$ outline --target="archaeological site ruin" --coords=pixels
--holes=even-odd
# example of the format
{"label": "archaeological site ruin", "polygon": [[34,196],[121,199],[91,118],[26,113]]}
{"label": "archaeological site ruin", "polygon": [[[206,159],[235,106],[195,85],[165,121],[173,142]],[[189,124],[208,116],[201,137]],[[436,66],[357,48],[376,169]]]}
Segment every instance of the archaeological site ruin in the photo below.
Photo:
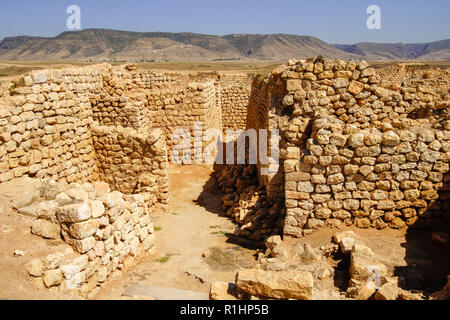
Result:
{"label": "archaeological site ruin", "polygon": [[[395,266],[389,266],[358,230],[378,232],[376,238],[390,237],[397,229],[406,234],[406,244],[414,251],[411,232],[426,232],[442,260],[430,264],[440,264],[441,271],[435,277],[428,296],[449,296],[447,277],[450,273],[448,257],[450,209],[450,78],[448,72],[437,68],[391,67],[376,70],[363,61],[328,60],[320,56],[305,60],[291,60],[266,75],[225,72],[158,72],[141,69],[132,64],[117,66],[107,64],[32,71],[4,85],[0,90],[0,215],[24,216],[32,222],[30,228],[22,231],[49,243],[59,241],[59,249],[39,257],[30,243],[20,269],[40,291],[61,292],[85,298],[94,298],[101,287],[136,267],[142,259],[157,250],[158,234],[153,223],[154,214],[169,215],[168,207],[173,199],[170,168],[200,165],[211,169],[214,185],[220,194],[222,213],[236,225],[233,237],[259,244],[255,267],[237,270],[234,283],[213,282],[210,291],[210,299],[321,299],[319,292],[329,283],[337,282],[335,275],[339,272],[346,275],[334,298],[359,299],[424,299],[418,289],[426,287],[426,279],[414,286],[408,277],[409,268],[399,275]],[[301,242],[326,229],[332,232],[327,240],[314,244]],[[258,151],[265,150],[269,161],[258,155],[256,163],[250,163],[254,132]],[[210,152],[217,163],[203,163],[195,157]],[[339,268],[326,261],[340,255],[344,262]],[[243,147],[246,163],[236,162]],[[181,152],[188,151],[179,163],[172,162]],[[222,135],[207,135],[213,131]]]}

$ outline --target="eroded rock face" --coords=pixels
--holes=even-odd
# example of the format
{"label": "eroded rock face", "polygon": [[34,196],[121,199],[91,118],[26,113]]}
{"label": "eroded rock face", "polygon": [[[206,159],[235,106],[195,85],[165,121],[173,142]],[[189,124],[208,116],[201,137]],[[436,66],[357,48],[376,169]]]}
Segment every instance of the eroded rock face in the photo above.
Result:
{"label": "eroded rock face", "polygon": [[270,298],[285,299],[312,300],[313,280],[311,273],[298,271],[266,271],[255,269],[249,270],[241,270],[236,273],[236,286],[239,291]]}

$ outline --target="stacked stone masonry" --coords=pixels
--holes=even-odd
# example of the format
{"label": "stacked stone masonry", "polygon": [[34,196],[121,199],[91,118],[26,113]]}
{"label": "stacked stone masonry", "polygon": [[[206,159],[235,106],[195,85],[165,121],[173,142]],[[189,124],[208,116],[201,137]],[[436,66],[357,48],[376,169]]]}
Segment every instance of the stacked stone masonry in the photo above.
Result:
{"label": "stacked stone masonry", "polygon": [[[220,76],[216,73],[179,74],[175,73],[160,73],[137,69],[132,65],[116,67],[106,64],[87,67],[36,71],[25,75],[2,87],[0,102],[0,183],[15,183],[26,177],[36,178],[60,191],[44,198],[42,202],[18,209],[20,213],[30,215],[36,219],[32,228],[33,234],[48,239],[63,239],[74,251],[69,260],[59,253],[30,262],[27,266],[28,273],[39,280],[48,288],[59,288],[63,291],[75,291],[84,295],[93,294],[106,279],[113,278],[136,262],[143,254],[153,248],[154,238],[149,212],[166,209],[169,199],[168,163],[173,147],[172,134],[179,129],[188,130],[195,138],[189,142],[192,156],[200,141],[208,129],[222,130],[223,117],[220,90]],[[241,97],[226,97],[228,111],[233,100],[243,108]]]}
{"label": "stacked stone masonry", "polygon": [[26,271],[35,279],[37,283],[49,289],[56,289],[61,293],[73,295],[91,296],[95,294],[102,283],[120,276],[123,271],[127,270],[144,257],[145,253],[153,248],[155,240],[154,230],[150,218],[149,204],[155,201],[146,194],[125,195],[118,191],[111,191],[107,183],[101,182],[79,184],[75,183],[68,184],[63,182],[58,183],[50,182],[42,182],[41,193],[42,199],[31,205],[27,210],[36,216],[31,229],[33,234],[48,239],[62,239],[73,249],[53,253],[41,258],[34,259],[25,265]]}
{"label": "stacked stone masonry", "polygon": [[101,77],[97,69],[66,69],[68,70],[37,71],[23,77],[9,89],[13,96],[7,96],[0,100],[0,182],[4,182],[26,175],[42,178],[62,179],[71,182],[78,181],[85,182],[95,180],[96,176],[94,168],[95,153],[92,144],[92,138],[90,127],[92,120],[92,112],[89,101],[89,92],[99,90],[102,86]]}
{"label": "stacked stone masonry", "polygon": [[375,71],[364,62],[349,62],[338,60],[324,60],[318,59],[294,61],[273,71],[268,78],[257,80],[253,87],[257,89],[250,99],[249,112],[255,120],[248,126],[257,127],[266,122],[270,130],[279,129],[281,137],[280,146],[281,164],[279,172],[268,178],[266,182],[268,187],[277,187],[281,175],[284,179],[284,194],[286,209],[284,235],[295,236],[305,235],[322,226],[329,225],[353,224],[362,228],[402,228],[406,226],[434,226],[449,218],[449,179],[450,139],[448,75],[446,89],[433,90],[433,85],[425,86],[423,81],[416,82],[391,83],[385,85]]}
{"label": "stacked stone masonry", "polygon": [[252,77],[246,74],[221,74],[219,83],[220,87],[220,95],[221,93],[220,101],[222,108],[223,117],[224,121],[223,126],[224,130],[228,129],[232,129],[236,130],[240,129],[244,130],[246,128],[247,116],[247,108],[251,91]]}
{"label": "stacked stone masonry", "polygon": [[[358,227],[391,228],[434,226],[448,218],[450,193],[449,180],[450,138],[449,75],[442,71],[435,77],[418,72],[413,79],[399,81],[381,76],[365,62],[318,59],[292,61],[275,69],[266,77],[257,78],[244,74],[192,73],[162,73],[137,69],[134,65],[116,66],[105,64],[80,68],[34,71],[13,81],[0,97],[0,183],[27,176],[71,185],[45,202],[36,217],[35,233],[41,236],[50,230],[59,234],[79,255],[74,263],[80,268],[76,287],[94,289],[109,276],[129,265],[154,245],[149,213],[165,208],[169,200],[168,162],[172,160],[174,147],[180,143],[171,139],[180,128],[194,137],[186,142],[191,154],[184,164],[193,163],[195,151],[203,151],[208,144],[201,135],[212,129],[258,129],[278,130],[280,134],[280,169],[269,176],[259,174],[265,164],[259,163],[255,170],[236,168],[228,171],[258,178],[234,177],[240,186],[227,186],[229,192],[224,201],[235,203],[257,194],[266,209],[246,208],[246,212],[266,212],[268,217],[261,225],[263,236],[275,229],[266,222],[271,220],[286,236],[303,236],[324,225],[353,224]],[[59,286],[72,279],[58,263],[43,268],[39,276],[47,287]],[[233,205],[227,210],[246,224],[251,218],[241,217],[239,208]],[[280,217],[285,227],[279,225]]]}
{"label": "stacked stone masonry", "polygon": [[[36,71],[26,75],[15,81],[1,98],[0,121],[0,183],[27,175],[33,177],[82,182],[96,181],[100,173],[102,157],[100,153],[96,153],[93,146],[92,127],[100,126],[131,128],[142,134],[147,135],[150,128],[160,128],[165,135],[168,154],[168,160],[172,159],[173,144],[180,144],[178,140],[172,141],[173,132],[180,129],[189,131],[192,137],[196,133],[198,137],[190,140],[192,161],[196,146],[195,141],[209,129],[223,130],[223,123],[232,123],[227,117],[235,117],[230,113],[234,104],[240,114],[244,115],[246,94],[229,94],[232,87],[244,87],[239,83],[243,79],[249,79],[245,74],[234,77],[228,76],[223,80],[226,94],[222,95],[227,103],[222,103],[217,89],[222,81],[217,73],[180,74],[174,73],[159,73],[142,70],[138,70],[133,66],[112,67],[111,65],[104,64],[95,66],[69,69]],[[226,113],[221,109],[222,104],[226,106]],[[201,128],[193,126],[200,123]]]}
{"label": "stacked stone masonry", "polygon": [[168,205],[169,188],[167,151],[166,149],[165,138],[160,130],[156,129],[152,129],[148,134],[142,134],[131,128],[101,126],[95,125],[92,127],[94,146],[97,156],[96,164],[99,174],[99,179],[108,183],[116,189],[126,194],[140,193],[143,194],[150,194],[152,198],[150,205],[157,203]]}

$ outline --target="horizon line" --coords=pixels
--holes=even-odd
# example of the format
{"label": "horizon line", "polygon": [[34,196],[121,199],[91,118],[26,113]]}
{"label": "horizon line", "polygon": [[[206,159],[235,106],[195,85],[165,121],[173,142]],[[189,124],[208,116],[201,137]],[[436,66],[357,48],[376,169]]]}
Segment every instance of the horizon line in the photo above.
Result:
{"label": "horizon line", "polygon": [[289,33],[277,32],[279,33],[232,33],[220,35],[221,34],[214,34],[202,33],[187,31],[173,32],[175,31],[139,31],[120,29],[107,28],[95,27],[92,27],[79,30],[65,30],[60,32],[53,36],[38,36],[26,34],[13,35],[4,37],[0,41],[1,42],[8,38],[25,37],[29,37],[47,39],[53,39],[65,33],[79,33],[84,31],[97,30],[115,31],[122,32],[139,33],[143,34],[148,33],[156,33],[179,34],[190,34],[208,36],[223,37],[235,35],[253,35],[258,36],[281,35],[285,35],[303,37],[311,37],[332,45],[353,45],[362,43],[383,44],[402,44],[406,45],[415,44],[427,44],[435,42],[450,40],[450,38],[441,39],[424,42],[380,42],[364,41],[345,43],[328,42],[316,36],[310,35],[305,35]]}

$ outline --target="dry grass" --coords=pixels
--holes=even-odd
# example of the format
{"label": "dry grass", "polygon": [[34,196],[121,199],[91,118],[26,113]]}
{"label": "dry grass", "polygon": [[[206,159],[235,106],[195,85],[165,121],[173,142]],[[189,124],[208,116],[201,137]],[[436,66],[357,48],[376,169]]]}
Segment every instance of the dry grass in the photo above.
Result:
{"label": "dry grass", "polygon": [[212,269],[217,270],[228,271],[232,271],[237,270],[241,268],[252,268],[256,264],[255,259],[251,257],[252,252],[246,249],[240,248],[239,247],[233,248],[223,248],[213,247],[209,249],[209,254],[206,256],[205,261]]}
{"label": "dry grass", "polygon": [[[179,71],[190,72],[209,71],[232,72],[257,73],[268,73],[276,66],[283,63],[282,61],[278,62],[263,62],[259,61],[251,62],[236,62],[232,61],[228,62],[221,61],[219,62],[145,62],[137,64],[139,68],[158,71]],[[0,61],[0,74],[3,76],[17,76],[34,70],[55,68],[56,69],[72,66],[83,66],[96,64],[92,62],[80,62],[76,61],[58,62],[21,61]],[[125,62],[114,62],[113,65],[118,65],[125,64]]]}
{"label": "dry grass", "polygon": [[450,61],[419,61],[409,60],[407,61],[385,61],[369,62],[373,67],[378,69],[387,67],[394,64],[401,63],[412,64],[410,65],[417,64],[423,64],[423,67],[432,67],[436,68],[445,69],[450,68]]}
{"label": "dry grass", "polygon": [[278,62],[263,62],[259,61],[251,62],[226,62],[220,61],[222,62],[158,62],[138,63],[138,67],[144,69],[148,69],[162,71],[205,71],[236,72],[259,73],[268,73],[276,66],[283,63],[282,61]]}
{"label": "dry grass", "polygon": [[[213,61],[209,62],[149,62],[137,63],[139,68],[157,71],[201,72],[213,71],[222,72],[237,72],[244,73],[265,74],[274,69],[277,65],[285,63],[285,61],[273,62],[275,61],[249,61],[245,62],[229,61]],[[59,69],[71,66],[84,66],[97,64],[93,62],[67,61],[41,62],[43,61],[0,61],[0,78],[12,77],[27,73],[33,70],[48,69],[52,68]],[[450,68],[450,61],[380,61],[369,63],[376,68],[383,68],[396,63],[422,63],[426,66],[437,67],[444,69]],[[124,64],[127,62],[113,62],[112,65],[119,65]]]}

